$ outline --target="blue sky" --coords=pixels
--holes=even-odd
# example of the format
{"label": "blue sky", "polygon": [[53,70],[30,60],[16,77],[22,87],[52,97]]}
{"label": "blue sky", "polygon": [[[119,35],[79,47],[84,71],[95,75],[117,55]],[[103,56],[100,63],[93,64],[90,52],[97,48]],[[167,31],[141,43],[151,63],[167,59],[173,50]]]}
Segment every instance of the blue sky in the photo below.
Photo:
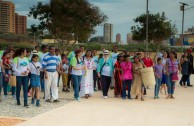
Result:
{"label": "blue sky", "polygon": [[[125,43],[126,39],[126,33],[130,33],[130,29],[134,24],[133,19],[140,15],[146,11],[146,0],[89,0],[91,3],[100,7],[101,11],[105,13],[109,18],[107,22],[113,24],[114,34],[114,39],[113,39],[115,42],[115,37],[117,33],[121,33],[122,39]],[[184,2],[190,5],[191,6],[189,7],[194,6],[194,0],[149,0],[149,9],[150,13],[152,13],[165,12],[168,19],[175,23],[178,29],[179,33],[181,32],[182,12],[180,10],[180,6],[179,2]],[[20,14],[24,15],[28,14],[29,10],[29,7],[41,1],[42,2],[47,2],[50,0],[9,0],[16,4],[16,11]],[[185,30],[186,30],[191,27],[194,26],[194,8],[190,9],[185,12]],[[97,32],[94,36],[104,35],[103,34],[103,26],[99,26],[96,28]],[[39,22],[30,17],[28,17],[28,27],[30,27],[30,25],[34,23],[38,23]]]}

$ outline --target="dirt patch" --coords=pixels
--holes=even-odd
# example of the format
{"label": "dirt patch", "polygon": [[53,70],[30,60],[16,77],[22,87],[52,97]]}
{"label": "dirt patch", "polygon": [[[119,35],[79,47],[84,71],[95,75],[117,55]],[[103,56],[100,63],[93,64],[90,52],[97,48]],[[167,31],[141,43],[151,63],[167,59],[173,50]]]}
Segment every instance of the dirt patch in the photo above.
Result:
{"label": "dirt patch", "polygon": [[13,126],[19,123],[21,123],[27,120],[22,119],[8,118],[0,118],[0,126]]}

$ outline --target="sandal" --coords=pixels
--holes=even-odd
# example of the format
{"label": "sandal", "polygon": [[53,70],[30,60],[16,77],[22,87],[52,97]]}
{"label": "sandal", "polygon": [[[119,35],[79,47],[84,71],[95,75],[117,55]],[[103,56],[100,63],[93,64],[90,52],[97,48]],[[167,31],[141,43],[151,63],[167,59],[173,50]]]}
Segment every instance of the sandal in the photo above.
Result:
{"label": "sandal", "polygon": [[168,99],[172,97],[169,95],[165,98]]}
{"label": "sandal", "polygon": [[138,99],[138,95],[134,98],[137,99]]}

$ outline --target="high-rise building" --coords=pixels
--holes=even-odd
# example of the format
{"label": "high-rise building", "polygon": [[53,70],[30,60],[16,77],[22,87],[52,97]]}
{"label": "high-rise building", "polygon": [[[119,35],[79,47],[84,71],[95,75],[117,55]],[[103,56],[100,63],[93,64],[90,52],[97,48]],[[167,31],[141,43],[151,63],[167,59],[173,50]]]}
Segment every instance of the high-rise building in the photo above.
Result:
{"label": "high-rise building", "polygon": [[15,4],[12,4],[14,3],[8,1],[4,1],[0,0],[0,32],[7,33],[15,33]]}
{"label": "high-rise building", "polygon": [[104,42],[113,42],[113,38],[112,40],[113,36],[113,24],[105,23],[104,26]]}
{"label": "high-rise building", "polygon": [[132,35],[133,37],[133,35],[129,33],[128,35],[127,33],[127,44],[131,44],[138,43],[138,41],[133,40]]}
{"label": "high-rise building", "polygon": [[116,43],[119,43],[117,44],[121,43],[121,34],[119,33],[117,33],[116,38]]}
{"label": "high-rise building", "polygon": [[16,31],[15,33],[18,34],[26,34],[27,24],[27,17],[25,16],[19,15],[16,13],[15,12],[15,17]]}

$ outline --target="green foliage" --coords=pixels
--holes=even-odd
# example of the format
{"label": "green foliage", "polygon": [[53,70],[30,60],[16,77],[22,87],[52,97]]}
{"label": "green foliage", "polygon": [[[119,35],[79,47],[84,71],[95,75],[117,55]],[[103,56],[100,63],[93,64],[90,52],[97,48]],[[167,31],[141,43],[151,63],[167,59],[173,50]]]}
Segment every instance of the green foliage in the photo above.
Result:
{"label": "green foliage", "polygon": [[[29,16],[32,16],[40,21],[40,25],[39,23],[38,28],[40,30],[48,30],[50,34],[54,36],[55,39],[58,39],[60,47],[61,48],[66,47],[69,43],[70,40],[76,40],[80,42],[85,41],[87,41],[88,37],[95,32],[94,28],[107,20],[107,16],[103,14],[97,6],[91,4],[86,0],[50,0],[50,3],[44,4],[40,2],[39,1],[37,5],[32,6],[30,9]],[[68,41],[63,41],[66,40]]]}
{"label": "green foliage", "polygon": [[[162,14],[156,13],[158,14],[148,14],[149,20],[148,26],[149,26],[148,34],[149,36],[149,42],[152,41],[155,43],[160,45],[162,41],[167,39],[172,35],[176,34],[177,32],[176,26],[169,21],[168,20],[166,17],[164,11]],[[131,27],[131,30],[133,34],[133,39],[139,41],[144,42],[142,41],[146,40],[146,14],[142,14],[135,19],[134,20],[135,23],[137,23],[137,25]]]}

